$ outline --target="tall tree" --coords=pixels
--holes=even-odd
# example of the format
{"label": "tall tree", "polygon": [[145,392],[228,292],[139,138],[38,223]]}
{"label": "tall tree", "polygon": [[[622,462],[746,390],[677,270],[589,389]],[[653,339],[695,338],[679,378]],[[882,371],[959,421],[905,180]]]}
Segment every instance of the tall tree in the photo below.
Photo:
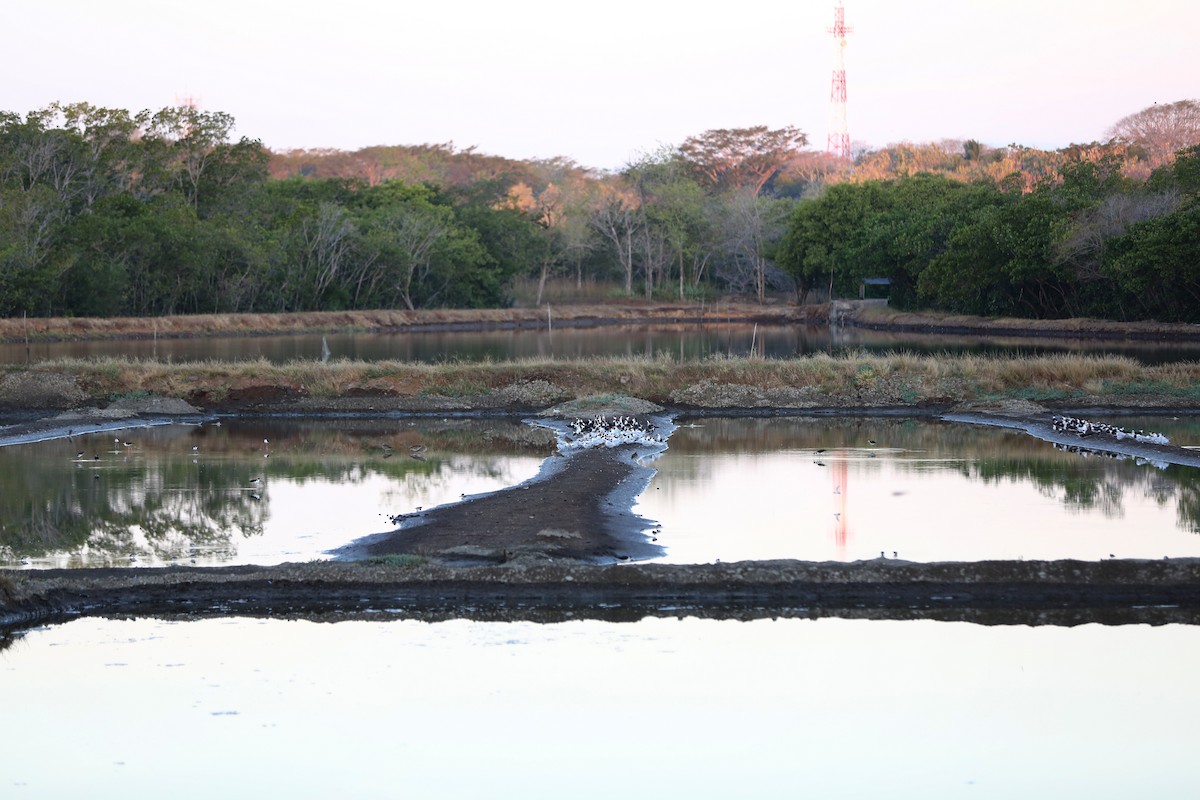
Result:
{"label": "tall tree", "polygon": [[687,139],[679,147],[680,153],[709,185],[719,191],[749,188],[756,194],[808,143],[807,135],[792,126],[772,130],[766,126],[755,126],[748,128],[726,129],[712,129]]}

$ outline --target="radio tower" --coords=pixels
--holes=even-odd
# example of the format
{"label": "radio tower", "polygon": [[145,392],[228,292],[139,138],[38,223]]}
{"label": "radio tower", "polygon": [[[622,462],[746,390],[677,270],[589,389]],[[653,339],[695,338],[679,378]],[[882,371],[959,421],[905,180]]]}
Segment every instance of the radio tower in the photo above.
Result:
{"label": "radio tower", "polygon": [[844,53],[847,42],[845,37],[853,30],[845,24],[843,3],[839,1],[835,9],[835,18],[834,25],[826,30],[835,38],[835,61],[831,85],[831,113],[827,144],[827,154],[840,158],[849,158],[851,154],[847,120],[847,95]]}

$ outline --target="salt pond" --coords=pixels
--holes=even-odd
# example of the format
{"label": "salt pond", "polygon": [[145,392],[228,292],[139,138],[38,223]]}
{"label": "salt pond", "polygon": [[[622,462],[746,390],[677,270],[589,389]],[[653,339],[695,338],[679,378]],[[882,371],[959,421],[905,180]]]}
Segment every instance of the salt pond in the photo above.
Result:
{"label": "salt pond", "polygon": [[[1065,452],[1018,432],[925,420],[888,418],[696,418],[672,433],[667,451],[652,462],[659,471],[635,508],[672,563],[697,563],[751,559],[854,560],[886,555],[915,561],[1200,556],[1200,473],[1193,468],[1156,466]],[[550,432],[514,421],[425,418],[365,420],[227,419],[222,426],[164,426],[0,448],[0,563],[12,566],[273,564],[331,557],[327,552],[357,538],[394,528],[387,518],[516,484],[535,475],[555,447]],[[1117,424],[1163,430],[1176,444],[1200,444],[1200,423],[1193,419],[1115,420]]]}
{"label": "salt pond", "polygon": [[989,627],[960,623],[785,619],[750,622],[648,618],[636,623],[337,622],[233,619],[186,622],[87,619],[28,632],[0,653],[0,697],[7,723],[0,732],[0,793],[12,798],[210,798],[219,796],[472,798],[711,798],[789,796],[832,798],[1000,798],[1123,797],[1192,798],[1200,771],[1196,763],[1200,626]]}
{"label": "salt pond", "polygon": [[[1063,451],[1023,433],[924,420],[875,418],[801,420],[709,418],[686,423],[671,436],[670,448],[657,462],[658,473],[634,510],[660,523],[659,541],[667,543],[666,562],[681,563],[776,558],[850,561],[884,556],[924,562],[953,560],[1154,558],[1200,555],[1200,470],[1175,465],[1160,469],[1145,463]],[[1113,422],[1133,428],[1162,429],[1176,445],[1200,445],[1197,420],[1115,418]]]}

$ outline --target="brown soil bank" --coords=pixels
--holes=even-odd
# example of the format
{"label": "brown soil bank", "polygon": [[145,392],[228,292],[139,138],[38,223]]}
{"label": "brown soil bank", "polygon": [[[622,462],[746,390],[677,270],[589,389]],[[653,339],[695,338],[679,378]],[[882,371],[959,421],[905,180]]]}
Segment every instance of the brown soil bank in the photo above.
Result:
{"label": "brown soil bank", "polygon": [[1200,560],[1003,562],[919,564],[883,559],[857,563],[753,562],[688,566],[643,564],[597,566],[563,563],[515,562],[501,566],[454,568],[439,566],[324,562],[264,568],[69,570],[0,573],[0,626],[13,627],[81,616],[141,615],[187,619],[214,616],[304,617],[325,620],[398,617],[554,620],[585,617],[617,620],[688,615],[743,619],[779,616],[838,616],[905,619],[920,618],[1011,624],[1146,623],[1200,623]]}
{"label": "brown soil bank", "polygon": [[411,311],[388,309],[359,311],[192,315],[153,317],[95,318],[0,318],[0,342],[125,339],[136,338],[174,338],[302,333],[479,330],[586,326],[608,324],[755,322],[787,323],[826,319],[822,306],[799,307],[785,304],[763,305],[733,302],[713,303],[653,303],[630,301],[608,304],[570,305],[520,309],[444,309]]}

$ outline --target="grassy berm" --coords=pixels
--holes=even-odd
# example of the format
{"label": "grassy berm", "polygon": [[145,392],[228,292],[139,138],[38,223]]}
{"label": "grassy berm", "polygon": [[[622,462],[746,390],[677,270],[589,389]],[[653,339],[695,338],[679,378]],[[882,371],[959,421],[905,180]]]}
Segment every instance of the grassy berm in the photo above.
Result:
{"label": "grassy berm", "polygon": [[1200,362],[1146,366],[1126,357],[1063,355],[1016,359],[969,355],[855,354],[834,356],[822,354],[786,360],[719,357],[683,363],[666,358],[612,358],[433,364],[393,362],[297,361],[279,366],[265,361],[235,362],[164,363],[117,359],[69,360],[0,367],[0,409],[45,409],[104,406],[121,399],[153,397],[179,398],[202,410],[223,411],[281,408],[294,410],[529,411],[577,399],[621,395],[639,397],[667,407],[706,409],[849,409],[946,407],[960,403],[1032,400],[1052,407],[1194,407],[1200,399]]}

